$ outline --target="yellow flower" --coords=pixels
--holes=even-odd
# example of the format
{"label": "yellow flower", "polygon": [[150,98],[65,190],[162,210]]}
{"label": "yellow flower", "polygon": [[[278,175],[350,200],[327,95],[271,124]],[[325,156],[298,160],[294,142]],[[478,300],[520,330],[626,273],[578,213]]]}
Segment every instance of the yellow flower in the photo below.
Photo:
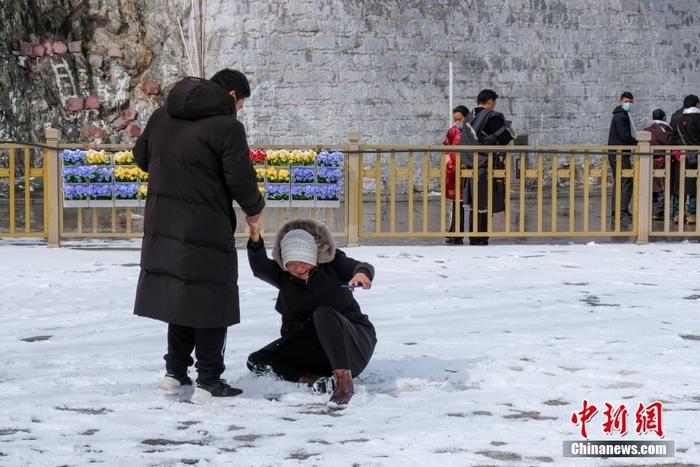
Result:
{"label": "yellow flower", "polygon": [[134,159],[133,155],[131,151],[120,151],[114,154],[114,160],[116,164],[125,165],[129,165],[134,163]]}
{"label": "yellow flower", "polygon": [[88,164],[95,165],[105,165],[110,163],[109,157],[104,150],[96,151],[91,149],[86,152],[86,160]]}

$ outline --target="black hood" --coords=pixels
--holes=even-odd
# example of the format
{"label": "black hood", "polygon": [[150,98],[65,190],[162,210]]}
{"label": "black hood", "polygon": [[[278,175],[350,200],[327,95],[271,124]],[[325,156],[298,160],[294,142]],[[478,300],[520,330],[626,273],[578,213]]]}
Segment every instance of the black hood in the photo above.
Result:
{"label": "black hood", "polygon": [[187,77],[176,84],[170,92],[167,98],[167,112],[173,117],[183,119],[195,120],[218,115],[236,115],[234,101],[232,97],[219,85],[208,80],[195,77]]}
{"label": "black hood", "polygon": [[622,107],[618,105],[613,111],[612,113],[614,114],[622,112],[626,112]]}

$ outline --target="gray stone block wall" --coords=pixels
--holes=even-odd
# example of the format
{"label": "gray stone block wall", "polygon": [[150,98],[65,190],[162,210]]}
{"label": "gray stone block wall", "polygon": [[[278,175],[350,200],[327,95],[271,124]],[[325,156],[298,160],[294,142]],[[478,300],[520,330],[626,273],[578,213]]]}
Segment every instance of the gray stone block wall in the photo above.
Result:
{"label": "gray stone block wall", "polygon": [[223,67],[241,68],[251,78],[253,93],[241,115],[253,143],[343,144],[349,131],[360,131],[363,143],[440,144],[448,127],[448,63],[454,62],[454,105],[465,104],[472,109],[477,91],[488,86],[501,94],[497,108],[513,120],[516,131],[530,135],[530,144],[606,144],[611,112],[623,90],[630,90],[636,97],[635,123],[639,130],[648,124],[652,110],[661,106],[670,116],[688,93],[700,94],[700,1],[600,0],[581,1],[525,0],[400,1],[316,0],[241,2],[208,0],[206,8],[207,57],[206,68],[208,75]]}

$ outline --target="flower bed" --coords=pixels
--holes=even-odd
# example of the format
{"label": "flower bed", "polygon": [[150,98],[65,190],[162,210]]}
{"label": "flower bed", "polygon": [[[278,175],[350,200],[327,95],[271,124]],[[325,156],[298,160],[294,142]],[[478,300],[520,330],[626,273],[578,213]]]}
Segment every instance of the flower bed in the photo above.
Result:
{"label": "flower bed", "polygon": [[[258,149],[250,151],[249,157],[255,166],[256,179],[269,207],[339,207],[343,189],[343,172],[344,154],[338,151],[333,152],[308,150],[277,150],[265,151]],[[64,207],[129,206],[143,206],[147,193],[148,174],[135,166],[132,151],[122,151],[111,153],[101,150],[64,149],[59,155],[63,165]]]}
{"label": "flower bed", "polygon": [[261,149],[251,150],[249,155],[251,162],[255,165],[256,177],[269,207],[339,207],[342,194],[344,153],[337,151],[332,152],[326,151],[317,152],[313,150],[270,150],[266,152]]}
{"label": "flower bed", "polygon": [[116,153],[115,153],[113,157],[115,165],[134,165],[134,159],[133,155],[131,151],[121,151]]}
{"label": "flower bed", "polygon": [[147,181],[148,179],[148,174],[137,167],[125,168],[127,167],[114,167],[114,177],[117,182],[124,182]]}
{"label": "flower bed", "polygon": [[318,166],[333,167],[339,167],[342,165],[344,158],[343,152],[336,151],[331,153],[323,151],[318,154],[317,160]]}
{"label": "flower bed", "polygon": [[316,174],[315,168],[310,168],[306,166],[300,167],[291,167],[291,179],[292,183],[314,183]]}
{"label": "flower bed", "polygon": [[342,186],[338,184],[329,184],[321,186],[321,185],[317,186],[317,190],[316,194],[317,200],[328,201],[339,201],[341,192]]}
{"label": "flower bed", "polygon": [[294,150],[292,151],[284,150],[267,151],[266,162],[267,166],[280,166],[301,165],[308,166],[315,165],[318,154],[312,150],[306,151]]}
{"label": "flower bed", "polygon": [[265,161],[267,156],[265,151],[261,149],[257,149],[250,151],[249,156],[249,157],[251,161],[252,161],[254,165],[261,165],[265,164]]}
{"label": "flower bed", "polygon": [[327,167],[320,167],[317,176],[317,182],[326,184],[327,183],[339,183],[342,179],[343,174],[341,169],[337,168]]}
{"label": "flower bed", "polygon": [[62,162],[63,190],[64,207],[136,207],[143,206],[147,193],[147,186],[144,182],[148,181],[148,174],[137,167],[133,165],[134,159],[131,151],[122,151],[114,153],[108,153],[103,150],[73,150],[67,149],[60,152],[59,156]]}
{"label": "flower bed", "polygon": [[60,152],[59,156],[64,166],[81,165],[85,163],[86,152],[81,150],[73,150],[65,149]]}

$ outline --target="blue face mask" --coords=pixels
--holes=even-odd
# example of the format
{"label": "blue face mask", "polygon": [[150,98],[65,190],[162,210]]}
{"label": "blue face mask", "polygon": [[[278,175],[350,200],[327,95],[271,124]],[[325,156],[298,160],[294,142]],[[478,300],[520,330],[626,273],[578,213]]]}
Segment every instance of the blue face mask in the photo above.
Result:
{"label": "blue face mask", "polygon": [[634,104],[630,102],[627,102],[622,104],[622,109],[628,112],[631,112],[634,108]]}

